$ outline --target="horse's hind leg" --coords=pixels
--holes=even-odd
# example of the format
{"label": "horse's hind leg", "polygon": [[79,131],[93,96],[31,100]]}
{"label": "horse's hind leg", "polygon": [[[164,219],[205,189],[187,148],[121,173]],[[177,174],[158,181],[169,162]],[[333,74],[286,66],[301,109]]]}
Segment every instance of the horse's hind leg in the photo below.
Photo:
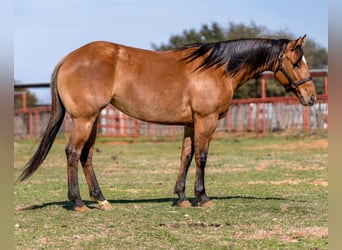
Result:
{"label": "horse's hind leg", "polygon": [[191,203],[188,200],[185,194],[185,189],[187,172],[192,160],[194,152],[194,129],[189,127],[185,127],[184,130],[184,135],[182,148],[181,155],[181,165],[179,171],[178,178],[175,186],[174,193],[178,195],[178,200],[177,205],[181,207],[191,207]]}
{"label": "horse's hind leg", "polygon": [[105,210],[110,210],[112,207],[110,203],[105,199],[99,186],[93,167],[92,159],[93,155],[93,151],[96,137],[97,124],[97,120],[96,120],[93,125],[92,130],[90,136],[88,140],[85,144],[80,157],[80,161],[82,165],[83,170],[88,186],[89,190],[89,194],[91,198],[99,203],[99,208]]}
{"label": "horse's hind leg", "polygon": [[65,150],[67,159],[67,164],[68,186],[68,199],[74,203],[74,210],[79,211],[85,211],[89,210],[89,209],[82,200],[80,194],[78,182],[78,162],[80,158],[85,145],[90,137],[95,119],[90,118],[86,119],[78,118],[74,118],[72,132],[68,143]]}

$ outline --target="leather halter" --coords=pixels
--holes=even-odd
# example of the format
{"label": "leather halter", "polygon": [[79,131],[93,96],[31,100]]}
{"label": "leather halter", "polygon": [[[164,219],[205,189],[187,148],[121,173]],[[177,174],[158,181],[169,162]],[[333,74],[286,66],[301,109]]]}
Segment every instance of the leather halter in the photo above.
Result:
{"label": "leather halter", "polygon": [[296,89],[298,87],[308,81],[312,80],[312,78],[311,76],[303,79],[296,82],[292,79],[290,75],[288,74],[283,66],[283,60],[284,54],[286,47],[286,43],[282,52],[279,56],[278,59],[278,64],[277,69],[276,69],[274,74],[278,81],[279,81],[278,77],[276,75],[279,71],[283,74],[288,81],[288,85],[284,86],[286,92],[289,92]]}

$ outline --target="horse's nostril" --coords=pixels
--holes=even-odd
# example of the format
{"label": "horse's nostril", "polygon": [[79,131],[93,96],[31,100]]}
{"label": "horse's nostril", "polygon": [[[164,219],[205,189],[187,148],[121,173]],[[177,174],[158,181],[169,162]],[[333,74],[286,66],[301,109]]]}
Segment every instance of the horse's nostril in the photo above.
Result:
{"label": "horse's nostril", "polygon": [[316,96],[312,95],[311,98],[311,102],[313,105],[316,101]]}

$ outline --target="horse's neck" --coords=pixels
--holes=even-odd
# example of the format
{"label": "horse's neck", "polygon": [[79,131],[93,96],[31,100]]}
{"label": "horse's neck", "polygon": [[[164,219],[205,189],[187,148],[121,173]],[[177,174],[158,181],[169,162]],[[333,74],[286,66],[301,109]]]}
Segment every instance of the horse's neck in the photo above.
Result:
{"label": "horse's neck", "polygon": [[273,65],[262,65],[257,71],[251,72],[242,71],[235,76],[232,78],[233,86],[234,91],[245,83],[249,80],[257,78],[262,72],[267,71],[272,71],[273,67]]}
{"label": "horse's neck", "polygon": [[[245,70],[242,69],[236,76],[236,82],[238,86],[242,85],[243,84],[249,80],[258,77],[262,72],[267,71],[274,71],[278,61],[278,56],[274,56],[274,48],[275,50],[280,52],[282,48],[282,45],[279,45],[279,47],[274,47],[267,50],[262,50],[262,51],[258,58],[264,58],[264,61],[260,61],[258,60],[257,59],[258,63],[254,63],[256,62],[255,58],[250,58],[250,62],[248,63],[249,67],[247,66]],[[267,59],[271,57],[271,60]],[[273,54],[272,52],[273,49]]]}

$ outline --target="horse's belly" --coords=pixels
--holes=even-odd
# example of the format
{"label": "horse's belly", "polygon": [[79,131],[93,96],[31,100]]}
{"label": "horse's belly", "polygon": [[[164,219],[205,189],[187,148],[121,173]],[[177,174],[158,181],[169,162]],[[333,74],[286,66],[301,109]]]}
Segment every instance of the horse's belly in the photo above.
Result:
{"label": "horse's belly", "polygon": [[117,99],[113,99],[111,103],[117,108],[124,113],[130,116],[138,119],[143,121],[162,124],[166,124],[183,125],[192,124],[192,115],[190,106],[184,105],[180,102],[171,101],[160,99],[160,101],[142,101],[132,99],[120,100],[120,98],[115,98]]}

